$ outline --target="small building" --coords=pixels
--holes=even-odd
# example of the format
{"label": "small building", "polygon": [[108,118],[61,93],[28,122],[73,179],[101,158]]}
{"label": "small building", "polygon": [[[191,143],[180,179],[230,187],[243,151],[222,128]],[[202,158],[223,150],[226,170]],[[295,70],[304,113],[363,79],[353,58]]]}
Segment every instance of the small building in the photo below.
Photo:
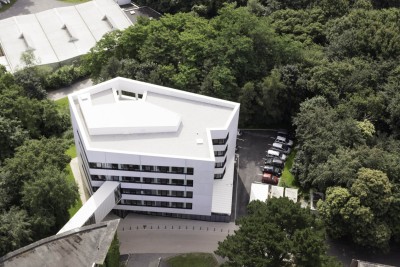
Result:
{"label": "small building", "polygon": [[264,202],[273,197],[279,198],[280,197],[286,197],[293,201],[295,203],[297,203],[298,197],[298,189],[292,188],[287,188],[279,186],[271,185],[263,183],[257,182],[253,182],[251,185],[250,197],[249,202],[253,201],[254,200],[258,200]]}
{"label": "small building", "polygon": [[258,200],[264,202],[268,200],[269,195],[270,185],[261,183],[252,183],[251,186],[250,197],[249,202],[256,200]]}
{"label": "small building", "polygon": [[69,99],[72,123],[80,168],[85,181],[87,191],[92,194],[102,186],[105,181],[115,181],[120,183],[122,199],[114,209],[121,215],[130,212],[204,220],[219,221],[230,221],[232,202],[236,139],[240,104],[236,103],[146,83],[123,78],[115,78],[70,95]]}

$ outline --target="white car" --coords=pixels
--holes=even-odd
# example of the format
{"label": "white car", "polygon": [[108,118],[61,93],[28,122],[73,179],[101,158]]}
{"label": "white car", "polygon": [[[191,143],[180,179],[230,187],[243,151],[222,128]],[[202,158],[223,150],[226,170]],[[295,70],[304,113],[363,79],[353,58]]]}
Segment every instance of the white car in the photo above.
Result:
{"label": "white car", "polygon": [[278,143],[273,143],[271,149],[274,150],[281,152],[285,154],[290,154],[291,150],[291,148],[284,144]]}
{"label": "white car", "polygon": [[279,143],[284,144],[290,147],[294,146],[293,145],[293,141],[285,137],[281,136],[277,136],[277,137],[274,142],[275,143]]}
{"label": "white car", "polygon": [[285,155],[285,154],[275,150],[274,150],[271,149],[267,151],[267,156],[269,156],[281,159],[282,161],[286,161],[287,155]]}

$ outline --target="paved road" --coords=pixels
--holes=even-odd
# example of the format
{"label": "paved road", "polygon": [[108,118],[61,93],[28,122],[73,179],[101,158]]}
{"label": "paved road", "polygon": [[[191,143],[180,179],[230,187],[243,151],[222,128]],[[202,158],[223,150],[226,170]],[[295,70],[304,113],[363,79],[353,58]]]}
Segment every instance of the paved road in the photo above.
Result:
{"label": "paved road", "polygon": [[10,8],[4,12],[0,13],[0,19],[3,19],[8,18],[14,16],[30,14],[39,12],[58,7],[68,6],[75,5],[75,3],[68,3],[56,0],[17,0],[17,2]]}
{"label": "paved road", "polygon": [[67,87],[62,88],[49,92],[48,93],[48,98],[53,100],[57,100],[65,97],[69,95],[68,94],[84,89],[93,85],[93,83],[91,79],[84,79],[84,80],[77,82]]}

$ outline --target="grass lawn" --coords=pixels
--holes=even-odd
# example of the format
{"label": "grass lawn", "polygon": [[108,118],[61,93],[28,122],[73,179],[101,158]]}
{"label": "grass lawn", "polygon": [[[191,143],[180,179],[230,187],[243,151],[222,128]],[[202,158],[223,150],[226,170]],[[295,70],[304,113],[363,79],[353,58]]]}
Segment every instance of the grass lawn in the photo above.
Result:
{"label": "grass lawn", "polygon": [[[82,203],[80,197],[79,197],[74,206],[73,206],[68,210],[70,217],[70,218],[82,207]],[[67,179],[69,183],[74,183],[75,181],[70,165],[68,165],[66,169],[67,169],[68,173]]]}
{"label": "grass lawn", "polygon": [[72,145],[71,145],[65,153],[71,157],[72,158],[78,157],[77,156],[77,154],[75,144],[74,144]]}
{"label": "grass lawn", "polygon": [[[58,108],[61,112],[68,112],[69,114],[69,107],[68,96],[63,98],[55,101],[56,104]],[[73,206],[68,210],[69,212],[70,218],[79,210],[82,205],[82,203],[80,197],[79,197],[74,206]],[[73,144],[64,152],[68,155],[72,158],[78,157],[77,156],[75,144]],[[66,169],[68,173],[67,180],[71,183],[75,183],[75,180],[70,166],[69,164],[66,168]]]}
{"label": "grass lawn", "polygon": [[0,9],[0,12],[3,12],[10,8],[17,0],[10,0],[10,4],[6,4],[2,3],[1,2],[2,6]]}
{"label": "grass lawn", "polygon": [[55,101],[56,105],[57,105],[59,110],[62,111],[69,113],[69,104],[68,97],[65,97]]}
{"label": "grass lawn", "polygon": [[281,186],[285,185],[287,187],[294,188],[298,188],[298,186],[296,184],[294,176],[292,175],[290,171],[292,167],[295,155],[296,155],[296,151],[294,149],[289,155],[289,156],[286,161],[284,169],[280,180],[280,184]]}
{"label": "grass lawn", "polygon": [[187,254],[182,254],[171,258],[167,260],[168,265],[171,267],[215,267],[219,266],[217,261],[213,255],[209,253],[189,253]]}

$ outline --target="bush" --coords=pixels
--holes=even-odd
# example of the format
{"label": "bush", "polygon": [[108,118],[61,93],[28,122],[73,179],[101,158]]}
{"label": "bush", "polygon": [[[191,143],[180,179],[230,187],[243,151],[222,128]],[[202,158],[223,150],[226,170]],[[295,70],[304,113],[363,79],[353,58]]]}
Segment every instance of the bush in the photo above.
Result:
{"label": "bush", "polygon": [[76,81],[84,77],[88,74],[84,69],[84,68],[79,65],[64,65],[50,74],[46,77],[46,88],[49,89],[54,89],[70,85]]}

